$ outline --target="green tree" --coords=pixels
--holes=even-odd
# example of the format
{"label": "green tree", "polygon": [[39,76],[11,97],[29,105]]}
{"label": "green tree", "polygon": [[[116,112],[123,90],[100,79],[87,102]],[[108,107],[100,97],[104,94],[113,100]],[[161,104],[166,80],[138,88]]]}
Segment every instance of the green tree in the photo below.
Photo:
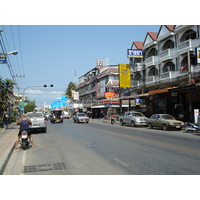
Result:
{"label": "green tree", "polygon": [[25,103],[24,109],[24,113],[30,112],[34,112],[36,107],[36,106],[35,102],[36,104],[35,100],[31,101],[30,100],[26,100]]}
{"label": "green tree", "polygon": [[0,79],[0,119],[4,119],[3,118],[4,111],[6,111],[10,101],[13,97],[13,93],[14,83],[13,81],[9,79],[5,79],[5,80],[1,78]]}
{"label": "green tree", "polygon": [[67,90],[66,88],[65,95],[67,95],[70,99],[72,96],[72,90],[78,91],[77,90],[77,89],[76,85],[72,82],[71,81],[68,85]]}

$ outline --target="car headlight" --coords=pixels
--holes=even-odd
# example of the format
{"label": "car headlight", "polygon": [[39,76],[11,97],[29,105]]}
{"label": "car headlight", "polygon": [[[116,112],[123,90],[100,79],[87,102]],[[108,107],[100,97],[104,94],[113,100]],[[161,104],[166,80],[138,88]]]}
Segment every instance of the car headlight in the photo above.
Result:
{"label": "car headlight", "polygon": [[168,123],[171,125],[174,125],[174,123],[172,122]]}

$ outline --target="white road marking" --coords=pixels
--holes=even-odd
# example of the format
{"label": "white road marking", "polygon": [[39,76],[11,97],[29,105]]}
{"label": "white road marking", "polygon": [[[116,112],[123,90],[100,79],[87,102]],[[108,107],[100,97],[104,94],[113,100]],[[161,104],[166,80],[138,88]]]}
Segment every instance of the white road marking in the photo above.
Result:
{"label": "white road marking", "polygon": [[115,158],[114,160],[121,164],[125,166],[128,166],[126,163],[122,162]]}

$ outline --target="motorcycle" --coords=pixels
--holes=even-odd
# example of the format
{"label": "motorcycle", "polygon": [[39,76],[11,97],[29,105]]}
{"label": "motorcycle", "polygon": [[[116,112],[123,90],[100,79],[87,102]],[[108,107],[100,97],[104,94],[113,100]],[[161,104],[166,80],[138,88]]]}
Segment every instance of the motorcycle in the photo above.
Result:
{"label": "motorcycle", "polygon": [[24,151],[27,147],[29,147],[29,139],[28,134],[26,130],[23,130],[21,136],[21,146]]}
{"label": "motorcycle", "polygon": [[192,133],[200,131],[200,126],[199,126],[196,124],[188,122],[185,123],[186,125],[185,129],[187,133]]}

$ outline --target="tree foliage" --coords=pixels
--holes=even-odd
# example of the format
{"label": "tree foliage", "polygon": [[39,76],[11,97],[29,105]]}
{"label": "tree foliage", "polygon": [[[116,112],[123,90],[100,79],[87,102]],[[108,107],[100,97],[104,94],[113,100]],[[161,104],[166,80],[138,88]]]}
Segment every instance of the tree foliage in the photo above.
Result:
{"label": "tree foliage", "polygon": [[68,85],[68,86],[65,92],[65,96],[66,94],[69,98],[72,97],[72,90],[78,91],[77,90],[77,89],[76,85],[72,82],[71,81]]}
{"label": "tree foliage", "polygon": [[35,100],[31,101],[30,100],[26,100],[25,103],[24,109],[24,113],[30,112],[34,112],[36,107],[36,103]]}
{"label": "tree foliage", "polygon": [[4,111],[6,111],[7,108],[11,99],[13,98],[13,94],[14,82],[12,80],[8,79],[4,79],[0,78],[0,119],[4,118],[3,117]]}

